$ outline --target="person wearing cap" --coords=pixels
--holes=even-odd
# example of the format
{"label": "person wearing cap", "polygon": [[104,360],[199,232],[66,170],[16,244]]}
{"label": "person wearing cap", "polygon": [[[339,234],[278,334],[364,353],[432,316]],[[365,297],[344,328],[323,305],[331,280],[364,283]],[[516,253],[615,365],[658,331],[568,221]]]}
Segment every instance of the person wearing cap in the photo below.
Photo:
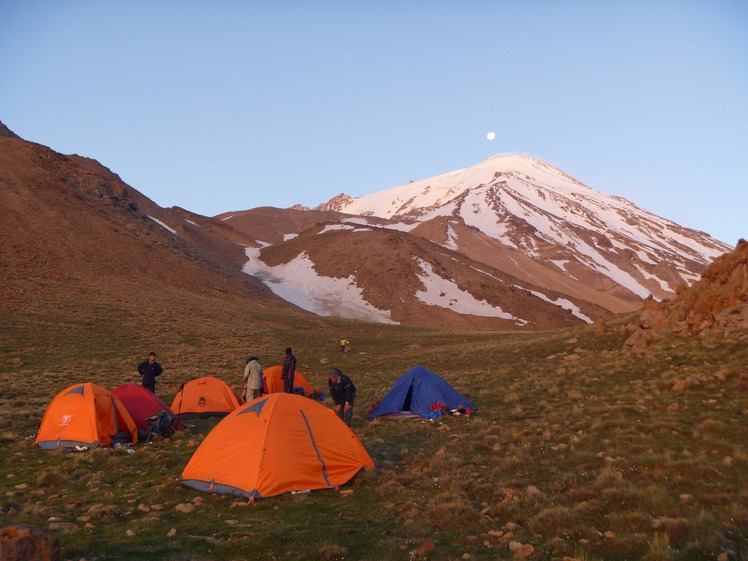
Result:
{"label": "person wearing cap", "polygon": [[162,375],[163,369],[156,361],[156,356],[155,352],[150,352],[147,359],[138,365],[137,369],[142,378],[142,382],[141,385],[152,393],[155,393],[156,377]]}
{"label": "person wearing cap", "polygon": [[294,382],[296,366],[296,358],[293,354],[290,347],[285,350],[286,355],[283,361],[281,377],[284,383],[284,393],[294,393]]}
{"label": "person wearing cap", "polygon": [[328,374],[328,383],[331,396],[336,406],[337,415],[349,426],[351,425],[354,401],[356,396],[356,387],[348,376],[344,375],[340,369],[332,369]]}
{"label": "person wearing cap", "polygon": [[245,402],[249,400],[256,399],[262,395],[263,369],[259,362],[260,358],[254,354],[247,356],[243,377],[244,384],[243,393],[243,398]]}

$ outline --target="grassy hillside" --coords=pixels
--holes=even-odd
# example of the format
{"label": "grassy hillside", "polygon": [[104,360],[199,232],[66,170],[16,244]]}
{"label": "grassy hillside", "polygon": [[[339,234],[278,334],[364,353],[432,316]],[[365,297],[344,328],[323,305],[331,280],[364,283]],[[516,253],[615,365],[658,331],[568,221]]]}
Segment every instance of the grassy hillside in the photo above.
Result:
{"label": "grassy hillside", "polygon": [[[65,559],[116,560],[362,559],[401,560],[417,556],[443,560],[534,559],[624,560],[748,559],[748,449],[748,335],[743,330],[726,336],[667,341],[638,355],[620,350],[628,333],[613,321],[602,335],[592,326],[538,334],[411,328],[311,317],[210,293],[196,294],[160,286],[111,284],[101,288],[33,287],[33,294],[46,291],[46,299],[26,299],[23,309],[6,309],[0,318],[0,526],[23,522],[59,534]],[[200,493],[180,486],[177,477],[215,420],[190,421],[190,432],[128,449],[97,449],[71,455],[44,451],[34,445],[33,435],[49,400],[65,386],[90,380],[110,388],[139,379],[134,367],[153,349],[166,370],[156,393],[169,404],[180,383],[198,375],[218,376],[238,390],[245,355],[260,354],[264,366],[280,364],[285,346],[292,346],[311,385],[323,386],[328,368],[338,367],[352,377],[359,389],[353,428],[377,464],[339,491],[321,491],[263,499],[251,505],[233,498]],[[381,397],[400,374],[416,363],[436,371],[479,406],[476,417],[364,422],[366,406]],[[351,340],[350,353],[339,354],[339,337]]]}

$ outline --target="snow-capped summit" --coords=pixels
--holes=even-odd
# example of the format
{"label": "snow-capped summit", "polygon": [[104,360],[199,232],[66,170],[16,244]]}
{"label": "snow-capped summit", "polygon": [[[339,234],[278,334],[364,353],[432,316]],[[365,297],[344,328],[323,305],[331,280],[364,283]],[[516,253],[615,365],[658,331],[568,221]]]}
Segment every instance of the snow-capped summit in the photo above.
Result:
{"label": "snow-capped summit", "polygon": [[[541,161],[520,155],[500,155],[468,168],[356,198],[339,196],[319,208],[354,214],[395,219],[413,219],[423,223],[441,216],[454,226],[467,226],[510,247],[518,249],[535,260],[554,267],[576,278],[586,268],[621,285],[641,299],[653,293],[658,298],[674,292],[677,284],[694,282],[702,268],[730,248],[704,233],[685,228],[642,209],[625,199],[605,194],[587,186],[560,170]],[[460,247],[459,239],[450,234],[451,243]]]}
{"label": "snow-capped summit", "polygon": [[355,198],[342,194],[317,207],[318,210],[331,210],[353,214],[378,216],[383,218],[406,217],[411,214],[420,215],[426,209],[443,206],[466,191],[489,184],[500,178],[506,180],[514,178],[565,192],[579,191],[583,192],[592,190],[565,173],[539,160],[516,154],[510,155],[498,155],[472,167],[447,173],[424,180],[412,181],[407,184]]}

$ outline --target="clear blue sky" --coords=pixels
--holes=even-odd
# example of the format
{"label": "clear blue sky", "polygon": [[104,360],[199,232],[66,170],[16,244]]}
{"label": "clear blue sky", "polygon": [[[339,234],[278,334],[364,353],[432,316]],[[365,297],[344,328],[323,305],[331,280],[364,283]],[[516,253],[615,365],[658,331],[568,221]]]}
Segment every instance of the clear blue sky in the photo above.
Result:
{"label": "clear blue sky", "polygon": [[161,206],[180,206],[207,216],[261,206],[317,205],[342,192],[356,197],[473,165],[499,153],[516,152],[547,161],[599,191],[620,196],[679,224],[704,231],[732,245],[748,234],[748,180],[748,2],[743,0],[433,1],[384,0],[294,1],[200,1],[0,0],[0,119],[19,136],[62,152],[95,158]]}

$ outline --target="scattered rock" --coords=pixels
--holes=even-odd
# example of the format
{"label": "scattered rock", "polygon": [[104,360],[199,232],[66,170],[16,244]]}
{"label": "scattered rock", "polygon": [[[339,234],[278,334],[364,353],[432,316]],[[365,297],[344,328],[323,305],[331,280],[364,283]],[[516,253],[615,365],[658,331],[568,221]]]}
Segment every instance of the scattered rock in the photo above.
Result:
{"label": "scattered rock", "polygon": [[176,504],[175,509],[178,513],[179,512],[187,514],[194,512],[196,508],[194,504],[188,503],[181,503],[177,505]]}
{"label": "scattered rock", "polygon": [[165,535],[167,535],[167,537],[172,537],[176,535],[177,533],[177,532],[176,528],[171,528],[169,532]]}
{"label": "scattered rock", "polygon": [[520,542],[514,541],[509,543],[509,548],[513,553],[513,559],[526,559],[534,554],[534,547],[530,544],[523,544]]}
{"label": "scattered rock", "polygon": [[74,532],[78,530],[78,526],[73,523],[59,522],[53,522],[48,526],[48,530],[63,534],[69,534]]}
{"label": "scattered rock", "polygon": [[95,521],[110,520],[120,515],[120,509],[115,505],[105,505],[101,503],[96,503],[91,505],[86,513],[90,520]]}
{"label": "scattered rock", "polygon": [[411,556],[416,557],[421,557],[425,556],[429,552],[435,550],[435,545],[432,539],[430,538],[425,541],[417,548],[411,552],[410,551]]}
{"label": "scattered rock", "polygon": [[725,381],[729,373],[729,369],[725,367],[721,369],[714,373],[714,377],[718,380],[721,381]]}

